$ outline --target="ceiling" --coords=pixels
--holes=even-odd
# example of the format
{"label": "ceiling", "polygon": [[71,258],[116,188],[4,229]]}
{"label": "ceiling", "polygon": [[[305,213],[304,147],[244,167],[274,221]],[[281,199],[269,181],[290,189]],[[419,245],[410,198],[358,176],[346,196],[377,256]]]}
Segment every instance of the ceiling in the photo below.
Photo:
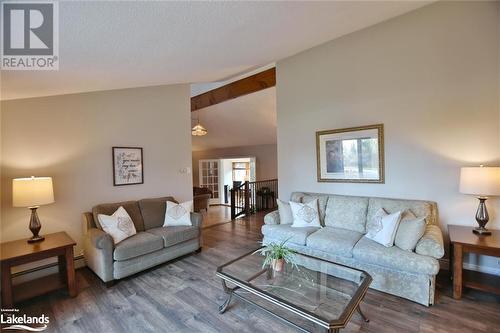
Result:
{"label": "ceiling", "polygon": [[[193,118],[199,117],[201,123],[208,131],[207,135],[200,137],[192,137],[192,146],[194,151],[218,148],[246,146],[252,145],[273,144],[277,143],[276,132],[277,121],[276,104],[276,88],[274,87],[243,96],[193,112],[192,113]],[[193,127],[197,121],[193,120]]]}
{"label": "ceiling", "polygon": [[2,71],[1,76],[1,99],[12,99],[165,84],[222,81],[239,74],[276,61],[330,40],[426,5],[431,1],[341,1],[319,2],[308,1],[298,2],[280,1],[276,2],[246,1],[223,2],[117,1],[60,1],[59,6],[59,32],[60,62],[58,71]]}

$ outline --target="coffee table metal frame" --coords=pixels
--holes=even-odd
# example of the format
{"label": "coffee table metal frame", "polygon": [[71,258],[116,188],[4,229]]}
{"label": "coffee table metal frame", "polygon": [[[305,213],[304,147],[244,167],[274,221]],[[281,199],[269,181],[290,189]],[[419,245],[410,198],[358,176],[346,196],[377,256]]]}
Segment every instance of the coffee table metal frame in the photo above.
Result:
{"label": "coffee table metal frame", "polygon": [[[251,277],[244,281],[223,272],[223,268],[245,257],[253,254],[257,250],[253,250],[217,268],[216,275],[222,279],[222,285],[227,297],[223,304],[218,307],[221,314],[225,312],[229,305],[233,296],[234,296],[257,307],[303,332],[308,332],[308,331],[291,321],[276,314],[270,310],[236,292],[240,288],[271,303],[287,310],[301,317],[318,325],[326,330],[326,332],[332,332],[337,333],[340,329],[345,327],[350,320],[354,312],[357,311],[365,322],[369,322],[369,320],[363,313],[360,308],[360,304],[365,296],[369,286],[372,282],[372,278],[367,272],[330,261],[304,254],[299,255],[316,260],[322,261],[350,269],[361,272],[365,275],[365,279],[357,289],[341,316],[337,319],[332,321],[328,321],[320,317],[285,300],[273,295],[250,284],[250,281],[267,272],[268,268],[262,269]],[[236,286],[231,288],[227,286],[226,281]]]}

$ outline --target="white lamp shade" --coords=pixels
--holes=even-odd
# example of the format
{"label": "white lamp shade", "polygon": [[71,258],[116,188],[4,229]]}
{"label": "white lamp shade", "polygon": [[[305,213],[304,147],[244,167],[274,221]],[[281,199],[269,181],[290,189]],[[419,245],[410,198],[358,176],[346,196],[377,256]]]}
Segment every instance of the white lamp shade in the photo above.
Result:
{"label": "white lamp shade", "polygon": [[27,207],[38,206],[53,203],[54,199],[52,179],[51,177],[33,177],[29,178],[21,178],[13,179],[13,207]]}
{"label": "white lamp shade", "polygon": [[460,174],[460,193],[469,194],[480,196],[496,196],[500,195],[500,167],[462,167]]}

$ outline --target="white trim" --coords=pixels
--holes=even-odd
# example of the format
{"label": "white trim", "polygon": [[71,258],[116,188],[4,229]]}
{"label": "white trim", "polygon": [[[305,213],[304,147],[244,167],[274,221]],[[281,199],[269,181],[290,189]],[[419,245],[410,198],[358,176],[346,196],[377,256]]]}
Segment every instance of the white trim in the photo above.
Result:
{"label": "white trim", "polygon": [[[463,268],[469,270],[500,276],[500,268],[497,268],[489,266],[484,266],[464,262],[463,264]],[[449,270],[450,266],[449,259],[439,259],[440,267],[442,269]]]}
{"label": "white trim", "polygon": [[[33,280],[42,277],[57,273],[58,271],[58,262],[50,263],[49,264],[22,271],[17,272],[12,274],[12,281],[14,285],[25,282]],[[82,254],[74,257],[75,269],[81,268],[86,266],[85,260]]]}

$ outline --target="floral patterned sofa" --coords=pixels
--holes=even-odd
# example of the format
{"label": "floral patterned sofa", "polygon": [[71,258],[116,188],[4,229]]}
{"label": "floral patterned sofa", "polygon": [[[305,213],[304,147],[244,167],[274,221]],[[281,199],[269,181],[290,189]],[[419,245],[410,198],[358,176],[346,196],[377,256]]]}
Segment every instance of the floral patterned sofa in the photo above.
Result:
{"label": "floral patterned sofa", "polygon": [[[373,277],[371,288],[411,300],[427,306],[434,304],[435,286],[435,278],[440,268],[438,259],[444,256],[443,236],[438,225],[437,203],[428,201],[346,196],[313,193],[293,192],[290,201],[306,203],[317,198],[322,228],[308,227],[294,228],[289,224],[280,224],[279,211],[273,211],[265,216],[265,224],[262,228],[264,244],[288,239],[287,245],[298,252],[322,258],[366,271]],[[364,237],[366,224],[381,207],[389,213],[408,210],[418,217],[426,217],[426,231],[418,242],[414,251],[402,250],[396,246],[386,247]]]}

